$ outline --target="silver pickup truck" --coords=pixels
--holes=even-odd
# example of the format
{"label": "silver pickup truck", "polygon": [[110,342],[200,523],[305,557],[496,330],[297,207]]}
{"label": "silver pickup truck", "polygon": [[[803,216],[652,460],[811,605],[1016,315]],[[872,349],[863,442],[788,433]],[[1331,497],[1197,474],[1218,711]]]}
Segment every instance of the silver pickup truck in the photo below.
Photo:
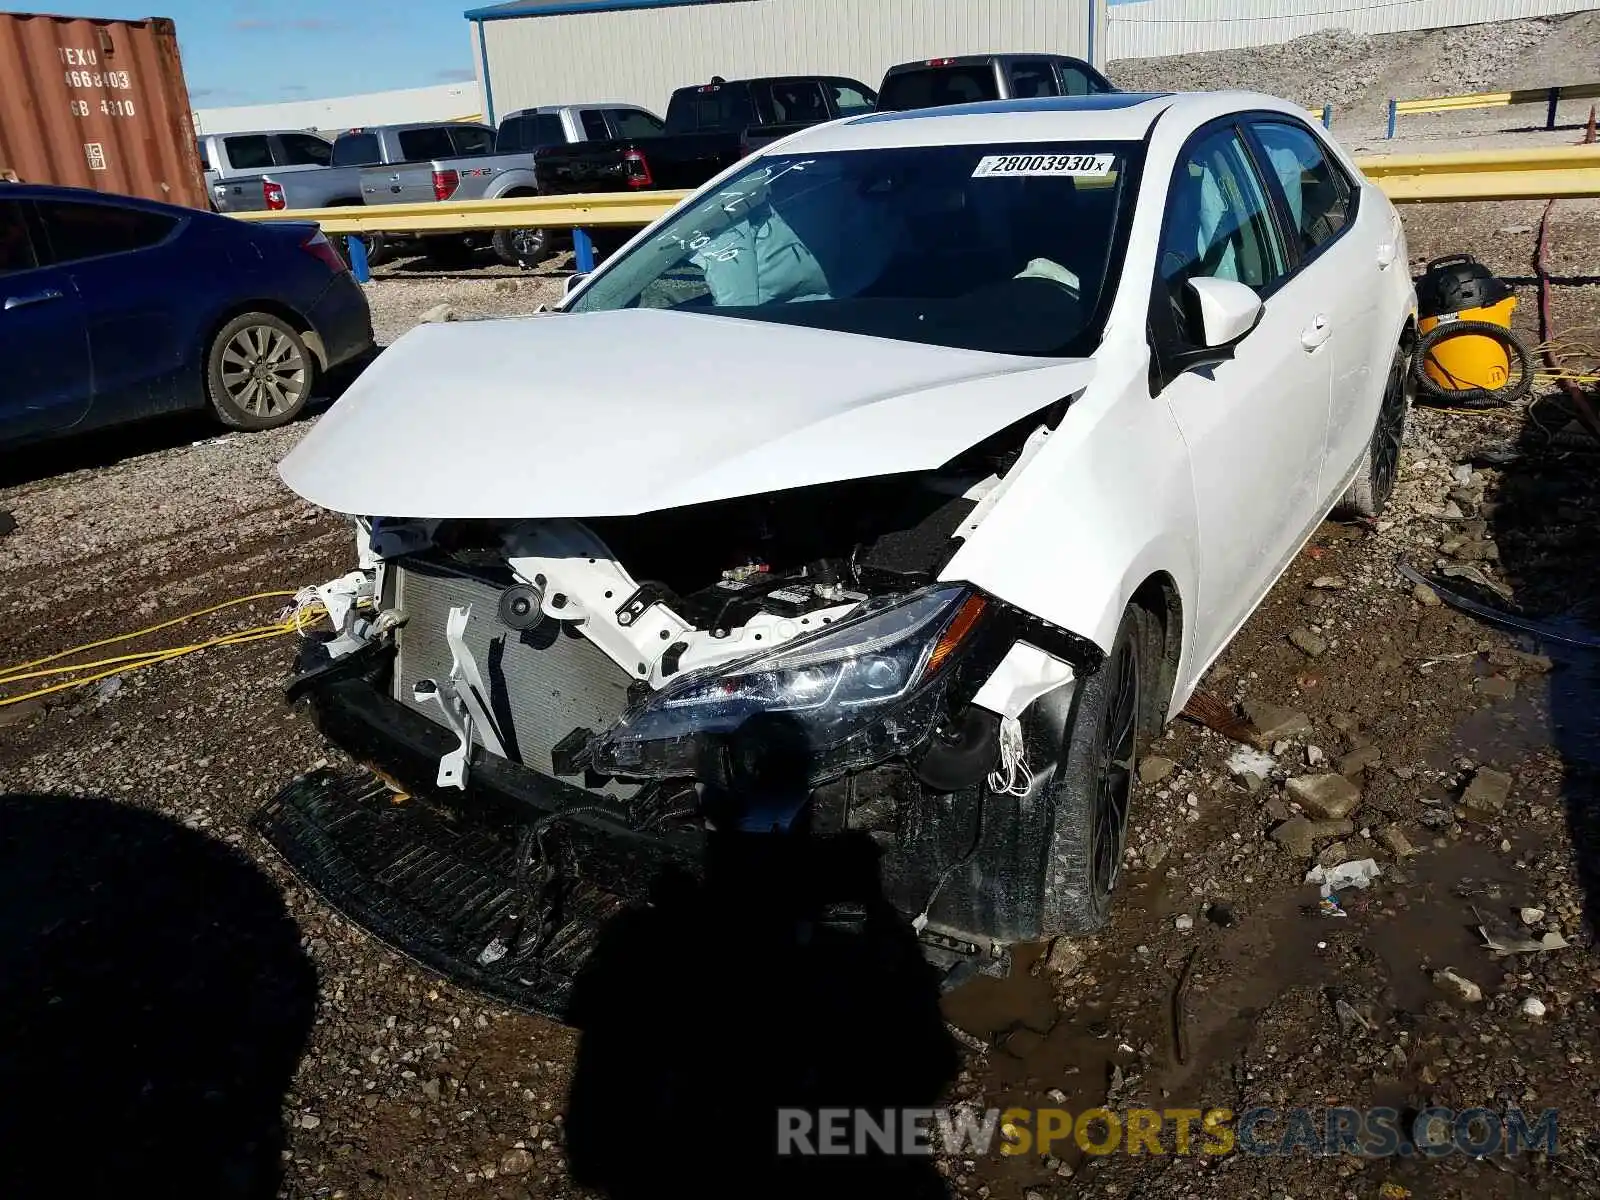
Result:
{"label": "silver pickup truck", "polygon": [[[662,120],[644,108],[618,103],[534,107],[513,112],[501,120],[492,148],[466,153],[441,128],[415,138],[436,153],[408,153],[404,163],[364,168],[359,182],[363,202],[369,205],[484,199],[538,194],[533,169],[535,152],[543,147],[624,137],[655,137],[665,131]],[[552,252],[551,230],[536,229],[505,229],[456,239],[456,253],[467,256],[486,242],[492,244],[497,257],[508,265],[535,266]],[[448,253],[442,244],[430,251],[438,258]]]}
{"label": "silver pickup truck", "polygon": [[326,138],[304,130],[269,130],[206,134],[197,139],[197,148],[214,208],[224,209],[235,181],[258,178],[264,173],[294,173],[326,167],[331,163],[332,143]]}
{"label": "silver pickup truck", "polygon": [[[387,164],[399,164],[443,145],[462,155],[487,154],[493,149],[494,130],[485,125],[461,122],[430,122],[358,128],[342,131],[333,141],[327,165],[315,170],[281,167],[224,181],[212,190],[216,208],[223,213],[289,210],[352,206],[362,204],[361,179],[365,170]],[[375,265],[409,239],[371,234],[364,238],[370,265]]]}

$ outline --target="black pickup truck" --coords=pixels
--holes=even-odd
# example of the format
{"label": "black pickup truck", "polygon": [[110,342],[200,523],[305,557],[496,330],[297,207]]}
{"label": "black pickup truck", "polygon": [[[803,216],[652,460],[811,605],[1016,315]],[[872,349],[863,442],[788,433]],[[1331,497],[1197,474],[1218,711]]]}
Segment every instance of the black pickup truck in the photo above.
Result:
{"label": "black pickup truck", "polygon": [[876,108],[880,111],[902,111],[966,103],[1066,95],[1080,95],[1112,92],[1118,89],[1087,62],[1070,56],[1042,53],[1003,53],[943,57],[895,65],[888,70],[881,84]]}
{"label": "black pickup truck", "polygon": [[675,90],[667,110],[664,133],[659,136],[595,141],[543,148],[535,155],[535,176],[542,195],[630,190],[694,189],[760,146],[808,126],[873,110],[877,93],[859,81],[842,77],[805,75],[728,81],[716,76],[710,83]]}

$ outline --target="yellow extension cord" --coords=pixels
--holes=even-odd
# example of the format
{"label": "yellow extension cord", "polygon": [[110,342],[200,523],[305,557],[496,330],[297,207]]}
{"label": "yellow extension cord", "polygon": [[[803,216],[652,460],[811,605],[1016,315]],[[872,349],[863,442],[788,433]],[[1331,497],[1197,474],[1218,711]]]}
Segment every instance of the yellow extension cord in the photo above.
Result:
{"label": "yellow extension cord", "polygon": [[115,656],[65,665],[50,665],[86,652],[130,641],[234,607],[266,599],[294,599],[296,591],[268,591],[240,597],[138,630],[78,646],[52,655],[0,669],[0,689],[22,682],[88,671],[89,675],[67,679],[15,696],[0,698],[0,708],[97,682],[110,677],[168,661],[206,649],[251,643],[305,631],[308,623],[327,614],[320,601],[301,606],[272,623],[220,635],[189,645]]}

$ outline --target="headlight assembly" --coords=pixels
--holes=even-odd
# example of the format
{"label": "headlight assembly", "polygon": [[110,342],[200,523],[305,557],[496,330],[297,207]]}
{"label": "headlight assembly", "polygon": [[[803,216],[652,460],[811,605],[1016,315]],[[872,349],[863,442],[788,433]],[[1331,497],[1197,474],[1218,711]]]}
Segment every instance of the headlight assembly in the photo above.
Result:
{"label": "headlight assembly", "polygon": [[648,778],[695,774],[709,742],[732,735],[755,716],[785,714],[805,733],[810,755],[810,782],[817,782],[906,751],[923,740],[938,717],[946,670],[984,610],[985,598],[963,586],[937,585],[901,597],[867,602],[847,620],[764,653],[687,676],[632,707],[617,726],[590,744],[589,765],[605,774]]}

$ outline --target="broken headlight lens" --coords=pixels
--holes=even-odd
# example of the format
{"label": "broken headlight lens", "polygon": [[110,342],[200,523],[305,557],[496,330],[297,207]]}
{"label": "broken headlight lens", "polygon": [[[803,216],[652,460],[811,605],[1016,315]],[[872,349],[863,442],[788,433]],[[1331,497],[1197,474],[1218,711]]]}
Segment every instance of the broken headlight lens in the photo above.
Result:
{"label": "broken headlight lens", "polygon": [[604,773],[648,777],[693,774],[706,737],[732,734],[757,714],[788,714],[805,731],[812,754],[812,778],[826,778],[896,754],[922,741],[937,715],[943,668],[982,612],[984,598],[962,586],[939,585],[901,597],[866,603],[846,621],[753,657],[689,675],[641,702],[615,727],[593,743],[591,766]]}

